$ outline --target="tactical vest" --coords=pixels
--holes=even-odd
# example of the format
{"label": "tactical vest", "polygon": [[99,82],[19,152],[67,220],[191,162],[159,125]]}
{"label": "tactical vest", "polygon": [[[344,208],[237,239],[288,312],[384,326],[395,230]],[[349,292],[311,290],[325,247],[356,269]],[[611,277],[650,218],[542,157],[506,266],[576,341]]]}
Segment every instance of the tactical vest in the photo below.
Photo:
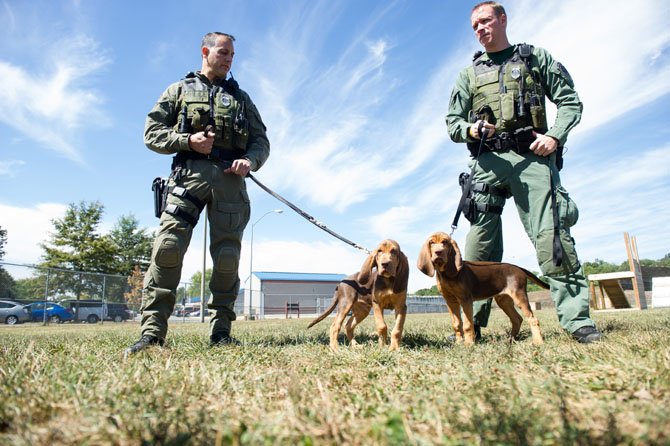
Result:
{"label": "tactical vest", "polygon": [[211,86],[205,83],[193,73],[189,73],[185,78],[180,81],[180,91],[177,103],[179,110],[178,120],[174,130],[183,133],[195,133],[207,129],[215,133],[214,148],[223,151],[245,152],[248,139],[248,121],[246,117],[246,105],[235,80],[223,81],[220,85]]}
{"label": "tactical vest", "polygon": [[473,97],[472,111],[470,115],[470,122],[475,122],[480,118],[496,126],[496,133],[513,132],[518,129],[531,126],[540,133],[545,133],[548,129],[546,120],[545,101],[545,93],[539,81],[531,70],[530,58],[533,49],[532,45],[522,44],[515,46],[513,55],[501,65],[497,65],[483,52],[476,53],[473,59],[473,65],[470,80]]}

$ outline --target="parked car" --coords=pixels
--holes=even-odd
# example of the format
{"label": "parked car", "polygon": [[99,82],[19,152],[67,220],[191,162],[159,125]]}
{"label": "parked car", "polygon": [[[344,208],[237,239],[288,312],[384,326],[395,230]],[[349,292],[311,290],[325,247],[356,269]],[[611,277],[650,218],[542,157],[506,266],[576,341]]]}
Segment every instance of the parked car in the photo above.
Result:
{"label": "parked car", "polygon": [[[74,318],[74,314],[71,310],[52,302],[48,302],[46,306],[47,314],[46,316],[49,321],[55,323],[60,323],[73,320]],[[44,314],[45,302],[35,302],[24,306],[29,309],[31,313],[31,320],[39,322],[44,320]]]}
{"label": "parked car", "polygon": [[24,305],[17,302],[5,300],[0,300],[0,322],[10,325],[29,321],[31,317],[30,312]]}
{"label": "parked car", "polygon": [[107,320],[112,320],[115,322],[122,322],[133,318],[133,314],[126,303],[111,302],[107,302]]}
{"label": "parked car", "polygon": [[107,307],[102,300],[88,300],[82,299],[78,300],[74,299],[60,301],[60,305],[72,311],[76,321],[85,321],[89,323],[96,323],[107,318]]}

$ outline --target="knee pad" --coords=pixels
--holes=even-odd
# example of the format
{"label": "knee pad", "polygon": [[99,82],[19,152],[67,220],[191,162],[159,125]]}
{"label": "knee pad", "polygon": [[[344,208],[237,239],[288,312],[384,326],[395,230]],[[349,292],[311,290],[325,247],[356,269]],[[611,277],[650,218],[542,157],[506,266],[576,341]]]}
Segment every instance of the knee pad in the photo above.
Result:
{"label": "knee pad", "polygon": [[230,275],[231,274],[237,274],[239,264],[240,254],[239,244],[236,242],[231,240],[227,240],[223,242],[216,259],[214,263],[214,267],[217,272]]}
{"label": "knee pad", "polygon": [[543,275],[550,276],[560,276],[573,273],[579,269],[580,265],[575,248],[575,243],[568,231],[561,229],[559,234],[560,240],[563,250],[562,266],[556,266],[553,261],[553,241],[554,231],[551,229],[540,232],[537,237],[535,244],[538,262]]}
{"label": "knee pad", "polygon": [[181,261],[182,251],[179,238],[172,235],[166,234],[159,237],[156,241],[156,245],[157,247],[154,259],[156,264],[161,267],[172,268],[179,266]]}

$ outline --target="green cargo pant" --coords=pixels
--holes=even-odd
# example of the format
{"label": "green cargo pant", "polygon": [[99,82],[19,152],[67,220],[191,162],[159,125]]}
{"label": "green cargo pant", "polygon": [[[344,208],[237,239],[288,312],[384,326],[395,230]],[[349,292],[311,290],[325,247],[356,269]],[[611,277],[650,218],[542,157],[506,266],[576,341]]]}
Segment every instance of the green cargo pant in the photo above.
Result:
{"label": "green cargo pant", "polygon": [[[213,272],[209,285],[211,293],[207,306],[215,312],[210,321],[210,333],[230,332],[231,322],[237,318],[233,309],[240,285],[238,270],[242,235],[250,217],[250,206],[244,179],[237,175],[223,172],[224,166],[220,163],[207,160],[188,160],[181,179],[169,179],[169,186],[181,186],[207,206],[210,231],[210,253],[213,260]],[[183,259],[191,239],[193,226],[179,216],[166,212],[161,215],[159,231],[154,242],[150,267],[145,275],[142,308],[142,335],[152,335],[164,340],[167,333],[168,319],[174,309],[176,298],[176,290],[181,278]],[[199,210],[192,201],[170,194],[166,203],[176,205],[193,217],[198,218]]]}
{"label": "green cargo pant", "polygon": [[[596,326],[589,316],[589,292],[587,282],[577,256],[569,229],[577,222],[578,214],[576,206],[560,183],[560,179],[554,156],[540,157],[532,153],[521,155],[509,150],[509,152],[488,152],[480,155],[474,174],[474,182],[480,182],[507,190],[512,195],[521,221],[535,249],[539,265],[545,280],[549,283],[553,300],[555,304],[560,325],[570,333],[584,326]],[[466,238],[464,258],[471,261],[501,261],[503,256],[502,216],[494,213],[478,212]],[[560,235],[563,252],[562,267],[555,267],[552,259],[553,225],[551,182],[553,176],[561,228]],[[474,302],[474,323],[486,328],[491,308],[491,299]],[[504,206],[505,198],[475,191],[474,201]]]}

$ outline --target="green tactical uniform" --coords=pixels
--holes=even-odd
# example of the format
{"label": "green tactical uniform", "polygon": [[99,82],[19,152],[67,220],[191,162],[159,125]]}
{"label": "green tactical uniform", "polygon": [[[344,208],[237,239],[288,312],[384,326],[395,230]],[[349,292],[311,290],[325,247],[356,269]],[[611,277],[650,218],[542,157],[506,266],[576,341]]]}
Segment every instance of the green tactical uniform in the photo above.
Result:
{"label": "green tactical uniform", "polygon": [[[453,142],[467,142],[474,159],[480,142],[468,135],[468,128],[480,118],[496,125],[496,132],[479,155],[473,176],[473,183],[483,183],[485,187],[475,188],[472,199],[479,206],[466,239],[464,258],[471,261],[501,261],[503,256],[502,220],[500,213],[485,210],[497,207],[501,212],[507,197],[513,197],[522,223],[535,248],[541,271],[549,284],[561,327],[572,333],[584,326],[596,326],[589,316],[588,286],[569,229],[577,222],[578,210],[560,183],[556,153],[542,158],[527,149],[532,139],[528,137],[531,130],[554,137],[560,147],[564,145],[570,130],[580,121],[582,106],[568,71],[545,50],[527,45],[528,57],[521,58],[520,44],[499,52],[476,54],[472,64],[461,72],[451,95],[449,111],[446,117],[449,134]],[[474,323],[482,327],[487,325],[492,299],[475,302]],[[557,105],[556,121],[550,129],[546,124],[545,97]],[[562,265],[556,266],[552,255],[554,244],[557,240],[562,256]],[[552,201],[552,187],[558,215],[554,219]],[[554,225],[559,224],[558,238],[554,238]],[[491,194],[490,188],[501,192]]]}
{"label": "green tactical uniform", "polygon": [[[181,277],[183,258],[190,242],[194,227],[202,210],[206,205],[210,231],[210,253],[213,260],[213,273],[210,282],[211,297],[207,306],[215,312],[210,322],[211,333],[230,333],[231,323],[236,317],[233,307],[239,290],[238,270],[242,235],[250,215],[250,206],[244,178],[232,173],[223,173],[227,166],[220,162],[243,158],[249,160],[253,171],[258,170],[268,158],[270,149],[265,127],[259,113],[247,93],[239,89],[235,81],[226,81],[214,86],[207,77],[198,72],[187,75],[185,79],[169,86],[147,116],[145,127],[145,144],[153,151],[164,154],[176,154],[168,184],[169,193],[165,210],[160,217],[160,227],[154,243],[151,264],[145,276],[142,309],[142,335],[151,335],[163,341],[167,332],[167,321],[174,308],[177,287]],[[206,156],[190,150],[188,142],[189,134],[204,130],[207,125],[212,123],[213,116],[215,137],[211,156]],[[210,113],[210,106],[214,107],[214,113]]]}

